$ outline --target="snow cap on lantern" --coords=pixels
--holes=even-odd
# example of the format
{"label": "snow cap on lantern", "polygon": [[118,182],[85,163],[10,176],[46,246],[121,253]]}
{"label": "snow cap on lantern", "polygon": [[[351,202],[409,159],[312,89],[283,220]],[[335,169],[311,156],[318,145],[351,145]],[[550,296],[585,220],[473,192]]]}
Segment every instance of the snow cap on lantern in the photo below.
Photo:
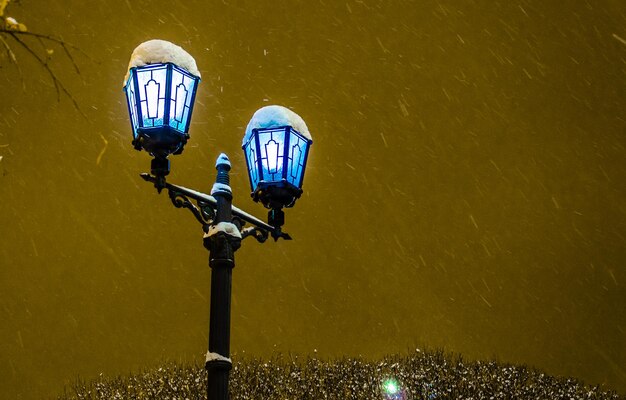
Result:
{"label": "snow cap on lantern", "polygon": [[309,149],[312,143],[312,137],[303,119],[296,113],[284,107],[276,105],[272,105],[261,108],[255,112],[246,129],[242,144],[246,159],[253,197],[255,201],[260,201],[266,208],[279,209],[283,207],[291,207],[300,196]]}
{"label": "snow cap on lantern", "polygon": [[133,143],[138,150],[144,149],[155,156],[165,157],[170,154],[180,154],[188,138],[189,125],[200,75],[194,58],[182,48],[172,43],[161,40],[150,40],[141,44],[133,51],[124,82],[124,90],[126,94],[133,133]]}

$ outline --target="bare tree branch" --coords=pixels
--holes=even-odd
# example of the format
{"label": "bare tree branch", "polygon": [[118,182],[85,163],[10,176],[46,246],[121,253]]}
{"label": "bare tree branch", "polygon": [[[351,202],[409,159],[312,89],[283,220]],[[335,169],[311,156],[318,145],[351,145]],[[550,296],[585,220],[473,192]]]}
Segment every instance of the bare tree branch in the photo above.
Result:
{"label": "bare tree branch", "polygon": [[[50,57],[54,50],[48,44],[61,47],[66,56],[72,64],[76,73],[80,76],[80,69],[71,51],[78,52],[93,61],[89,56],[78,47],[64,41],[62,38],[51,35],[33,32],[29,32],[26,26],[10,17],[5,17],[5,12],[11,0],[0,0],[0,41],[6,50],[11,63],[16,65],[22,80],[23,88],[25,85],[23,77],[16,55],[7,40],[11,39],[29,53],[48,74],[54,86],[57,96],[57,101],[60,101],[61,93],[67,96],[71,101],[73,105],[85,119],[87,117],[79,107],[77,101],[59,78],[53,69],[49,66]],[[35,48],[25,39],[30,37],[37,41],[42,47],[44,56],[41,55],[42,51],[38,50],[37,45]]]}
{"label": "bare tree branch", "polygon": [[8,34],[29,53],[36,59],[49,74],[54,84],[57,95],[57,101],[61,100],[60,99],[60,95],[59,84],[63,85],[62,84],[48,65],[46,61],[39,57],[39,55],[33,50],[32,50],[30,46],[25,43],[19,38],[10,32]]}
{"label": "bare tree branch", "polygon": [[87,118],[86,116],[80,108],[76,100],[61,81],[57,77],[48,64],[46,60],[42,59],[37,53],[14,32],[7,32],[10,37],[11,37],[39,62],[39,63],[47,72],[53,82],[57,95],[57,100],[60,101],[60,92],[63,92],[72,102],[75,108],[80,112],[83,117]]}

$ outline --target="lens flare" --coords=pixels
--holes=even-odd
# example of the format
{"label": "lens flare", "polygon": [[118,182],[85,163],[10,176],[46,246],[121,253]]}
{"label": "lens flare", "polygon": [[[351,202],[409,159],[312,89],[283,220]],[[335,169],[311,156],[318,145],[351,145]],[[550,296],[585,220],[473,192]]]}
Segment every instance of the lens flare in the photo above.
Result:
{"label": "lens flare", "polygon": [[393,378],[386,378],[382,383],[381,388],[382,386],[383,398],[385,400],[407,400],[406,391],[401,388],[401,386],[397,380]]}

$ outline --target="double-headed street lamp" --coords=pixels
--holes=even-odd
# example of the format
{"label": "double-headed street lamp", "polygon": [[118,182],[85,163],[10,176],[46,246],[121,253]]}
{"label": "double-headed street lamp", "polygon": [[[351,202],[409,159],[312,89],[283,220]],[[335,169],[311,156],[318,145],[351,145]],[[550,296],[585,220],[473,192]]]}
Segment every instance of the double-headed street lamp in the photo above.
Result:
{"label": "double-headed street lamp", "polygon": [[176,207],[189,209],[201,224],[204,232],[204,246],[210,251],[209,262],[211,269],[211,293],[209,343],[205,366],[208,373],[207,395],[210,400],[228,400],[228,377],[232,364],[230,358],[230,330],[232,271],[234,265],[234,252],[240,247],[242,238],[252,236],[262,243],[271,235],[274,240],[292,238],[281,230],[284,220],[283,208],[292,207],[300,196],[307,159],[312,140],[305,122],[295,113],[282,106],[269,106],[261,108],[254,114],[247,127],[242,145],[245,156],[254,201],[260,202],[269,210],[267,223],[243,211],[232,205],[232,191],[229,184],[230,160],[223,153],[216,160],[217,178],[210,195],[167,182],[166,177],[170,171],[169,155],[181,154],[189,137],[188,131],[200,76],[194,59],[180,47],[162,40],[151,40],[140,45],[133,52],[124,84],[133,134],[133,145],[138,150],[146,150],[152,157],[151,174],[140,174],[143,179],[153,183],[159,193],[166,188],[172,202]]}

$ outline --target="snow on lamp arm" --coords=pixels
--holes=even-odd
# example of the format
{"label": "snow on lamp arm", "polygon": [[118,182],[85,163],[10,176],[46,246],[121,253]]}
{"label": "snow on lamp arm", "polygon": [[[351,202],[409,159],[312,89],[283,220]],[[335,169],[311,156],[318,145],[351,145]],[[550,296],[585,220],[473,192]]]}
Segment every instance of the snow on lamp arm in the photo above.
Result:
{"label": "snow on lamp arm", "polygon": [[283,207],[292,207],[301,194],[304,173],[309,150],[313,140],[303,119],[292,111],[282,106],[268,106],[260,109],[255,113],[247,127],[242,144],[247,164],[253,199],[261,203],[267,208],[274,210],[279,210]]}

